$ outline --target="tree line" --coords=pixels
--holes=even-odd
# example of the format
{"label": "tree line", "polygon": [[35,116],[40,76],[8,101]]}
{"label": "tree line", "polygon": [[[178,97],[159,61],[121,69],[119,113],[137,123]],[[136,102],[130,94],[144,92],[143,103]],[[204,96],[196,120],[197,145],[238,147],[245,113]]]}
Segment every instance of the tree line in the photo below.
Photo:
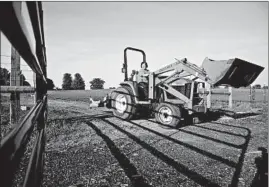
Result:
{"label": "tree line", "polygon": [[[73,79],[71,74],[70,73],[66,73],[63,75],[62,88],[64,90],[85,90],[85,82],[81,75],[78,73],[75,74]],[[1,68],[0,66],[0,86],[9,86],[10,84],[10,72],[5,68]],[[93,81],[88,82],[90,83],[90,88],[93,89],[104,89],[104,85],[105,81],[100,78],[95,78],[91,80]],[[21,71],[20,75],[21,85],[24,86],[31,86],[29,82],[27,82],[25,76],[24,76]],[[47,88],[48,90],[52,90],[55,89],[55,86],[52,79],[47,78]],[[263,89],[261,88],[268,89],[268,86],[264,85],[265,86],[261,86],[260,84],[256,84],[252,86],[252,88],[259,89]],[[248,88],[249,90],[250,86],[244,88]]]}
{"label": "tree line", "polygon": [[[70,73],[65,73],[63,76],[62,89],[65,90],[85,90],[85,82],[81,75],[78,73],[75,74],[73,79],[72,76]],[[93,89],[104,89],[104,85],[105,81],[100,78],[94,78],[93,80],[89,82],[90,84],[90,88]]]}
{"label": "tree line", "polygon": [[[10,73],[8,69],[4,68],[1,68],[0,66],[0,86],[10,86]],[[21,84],[19,85],[24,86],[31,86],[31,85],[26,79],[21,70],[20,72],[20,80]],[[53,81],[51,79],[47,78],[47,89],[49,90],[53,90],[55,86],[54,85]]]}
{"label": "tree line", "polygon": [[[8,69],[5,68],[1,68],[0,66],[0,85],[5,86],[9,86],[10,84],[10,73]],[[21,85],[24,86],[31,86],[29,82],[27,82],[25,77],[22,73],[22,71],[20,71],[20,77]]]}

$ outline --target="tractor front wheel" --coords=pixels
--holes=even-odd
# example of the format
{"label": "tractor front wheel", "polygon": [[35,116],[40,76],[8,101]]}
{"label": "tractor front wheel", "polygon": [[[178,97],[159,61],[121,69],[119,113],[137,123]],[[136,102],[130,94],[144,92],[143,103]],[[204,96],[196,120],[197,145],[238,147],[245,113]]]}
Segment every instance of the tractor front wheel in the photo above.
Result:
{"label": "tractor front wheel", "polygon": [[174,128],[178,126],[181,120],[181,112],[179,107],[171,104],[165,103],[161,103],[156,107],[155,112],[155,117],[156,121],[162,125],[164,127],[170,127]]}
{"label": "tractor front wheel", "polygon": [[134,116],[136,112],[136,108],[134,100],[134,96],[132,90],[128,87],[120,87],[111,93],[111,103],[113,110],[113,115],[120,118],[125,120],[129,120]]}

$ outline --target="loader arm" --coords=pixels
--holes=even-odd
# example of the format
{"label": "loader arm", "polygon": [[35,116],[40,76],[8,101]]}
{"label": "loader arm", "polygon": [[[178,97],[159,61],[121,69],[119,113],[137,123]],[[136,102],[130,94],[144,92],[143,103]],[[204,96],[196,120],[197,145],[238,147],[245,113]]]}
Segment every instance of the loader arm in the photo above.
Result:
{"label": "loader arm", "polygon": [[[172,64],[166,66],[154,72],[154,74],[156,77],[156,78],[162,74],[171,71],[177,71],[173,75],[167,78],[166,81],[171,78],[171,79],[184,77],[185,76],[191,75],[195,76],[195,79],[199,78],[200,79],[211,84],[213,83],[208,76],[204,70],[193,64],[189,62],[188,62],[186,58],[185,58],[181,60],[176,59],[176,62]],[[156,81],[157,84],[157,82],[161,83],[158,81]]]}

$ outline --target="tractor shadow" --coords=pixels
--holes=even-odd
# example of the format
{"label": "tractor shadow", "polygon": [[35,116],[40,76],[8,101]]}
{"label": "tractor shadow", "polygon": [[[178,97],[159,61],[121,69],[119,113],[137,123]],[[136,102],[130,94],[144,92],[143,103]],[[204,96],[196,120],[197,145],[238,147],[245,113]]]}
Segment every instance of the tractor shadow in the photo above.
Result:
{"label": "tractor shadow", "polygon": [[236,112],[228,110],[220,109],[212,109],[209,114],[209,120],[211,116],[214,118],[218,118],[223,116],[227,116],[235,119],[238,119],[247,117],[260,115],[262,113],[254,112]]}
{"label": "tractor shadow", "polygon": [[262,155],[258,157],[255,158],[255,162],[257,170],[257,171],[251,185],[251,187],[257,187],[255,186],[263,187],[267,187],[268,185],[268,153],[267,148],[261,147],[257,149],[262,152]]}

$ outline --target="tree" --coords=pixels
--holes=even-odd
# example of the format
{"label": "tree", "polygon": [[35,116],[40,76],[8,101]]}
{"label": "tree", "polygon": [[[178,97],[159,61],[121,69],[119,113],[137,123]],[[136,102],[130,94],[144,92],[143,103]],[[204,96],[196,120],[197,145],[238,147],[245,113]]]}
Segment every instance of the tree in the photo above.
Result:
{"label": "tree", "polygon": [[55,86],[52,80],[48,78],[47,79],[47,89],[49,90],[53,90]]}
{"label": "tree", "polygon": [[31,86],[29,82],[25,81],[23,81],[23,86]]}
{"label": "tree", "polygon": [[89,87],[92,89],[104,89],[104,86],[103,88],[105,81],[100,78],[95,78],[91,81],[90,82],[91,86]]}
{"label": "tree", "polygon": [[71,90],[72,88],[72,77],[70,73],[66,73],[63,75],[63,79],[62,88],[64,90]]}
{"label": "tree", "polygon": [[25,77],[21,72],[20,77],[20,81],[22,84],[22,86],[31,86],[29,82],[27,82]]}
{"label": "tree", "polygon": [[261,89],[261,85],[259,84],[257,84],[252,87],[256,89]]}
{"label": "tree", "polygon": [[72,83],[72,89],[77,90],[85,90],[85,82],[81,75],[78,73],[76,73],[74,79]]}
{"label": "tree", "polygon": [[[0,68],[0,85],[7,86],[11,85],[10,84],[10,72],[5,68]],[[28,83],[30,82],[27,82],[25,77],[22,73],[21,71],[20,73],[20,81],[22,86],[32,86]]]}
{"label": "tree", "polygon": [[268,89],[268,86],[264,85],[263,88],[264,89]]}
{"label": "tree", "polygon": [[0,85],[1,85],[5,86],[10,85],[10,75],[9,71],[5,68],[0,68]]}

